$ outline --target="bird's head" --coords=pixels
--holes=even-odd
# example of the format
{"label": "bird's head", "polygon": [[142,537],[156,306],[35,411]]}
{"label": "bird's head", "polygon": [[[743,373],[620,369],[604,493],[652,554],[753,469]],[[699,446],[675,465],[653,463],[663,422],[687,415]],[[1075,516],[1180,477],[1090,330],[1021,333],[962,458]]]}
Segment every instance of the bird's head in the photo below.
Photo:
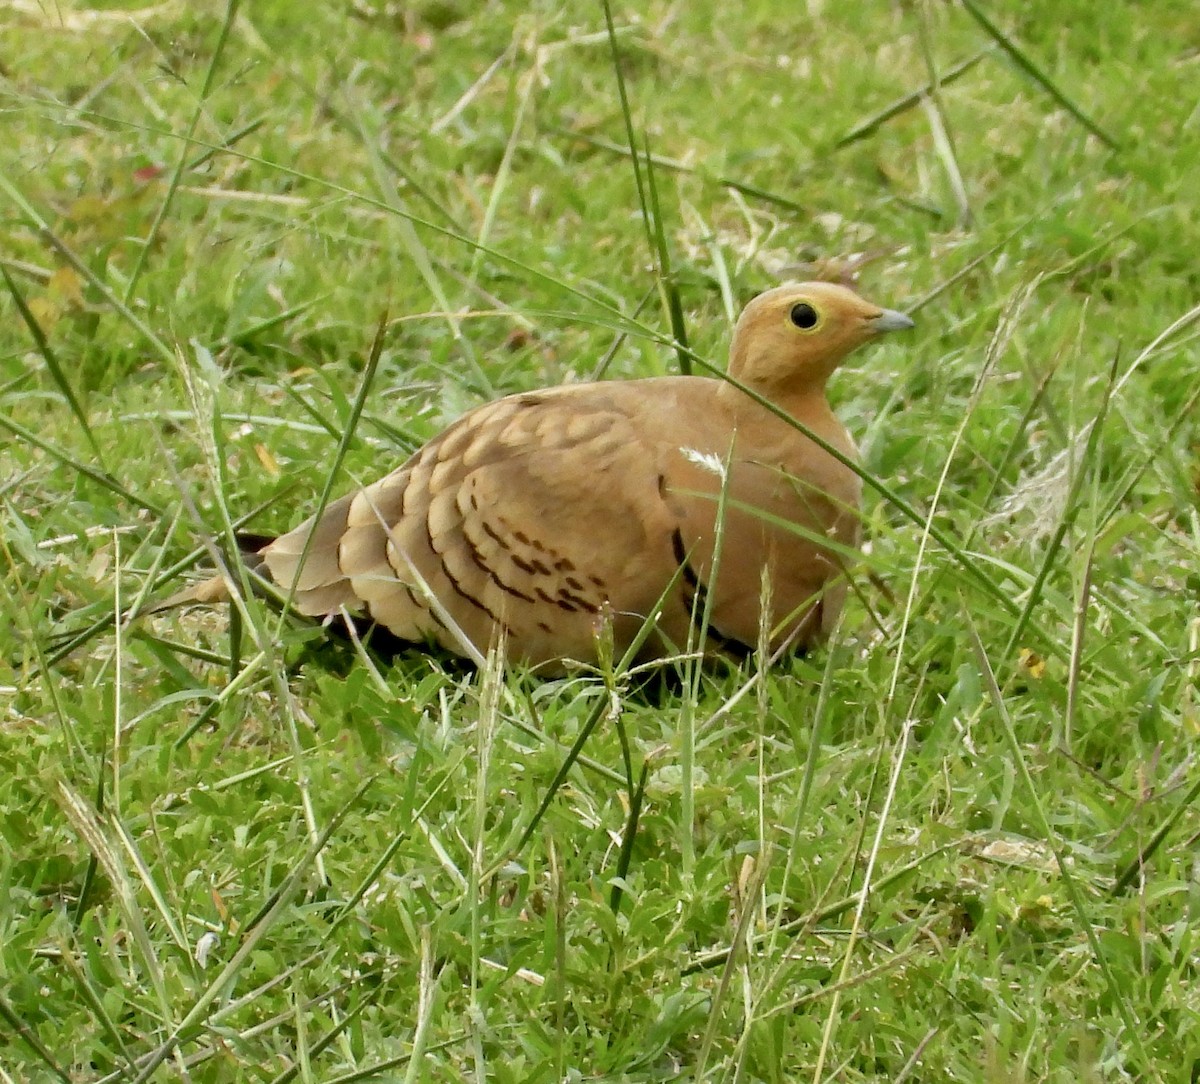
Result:
{"label": "bird's head", "polygon": [[887,332],[914,327],[912,320],[898,311],[881,308],[844,286],[825,282],[780,285],[757,296],[744,309],[735,327],[730,354],[729,374],[763,394],[800,393],[807,389],[820,390],[830,375],[853,350]]}

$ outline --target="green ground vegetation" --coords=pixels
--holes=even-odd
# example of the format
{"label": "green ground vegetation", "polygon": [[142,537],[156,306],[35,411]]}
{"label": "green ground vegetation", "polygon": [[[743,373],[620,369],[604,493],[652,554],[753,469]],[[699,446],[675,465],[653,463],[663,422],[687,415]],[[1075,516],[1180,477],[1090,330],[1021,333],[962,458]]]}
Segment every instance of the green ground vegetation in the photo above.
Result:
{"label": "green ground vegetation", "polygon": [[[1200,278],[1196,181],[1200,152],[1200,11],[1191,0],[913,3],[614,3],[611,36],[601,3],[179,2],[89,7],[65,1],[8,3],[0,27],[0,262],[0,1079],[84,1081],[1183,1081],[1200,1074],[1197,960],[1200,616]],[[690,672],[677,690],[641,691],[620,671],[541,683],[525,674],[464,673],[417,656],[384,667],[250,601],[236,621],[226,609],[124,619],[197,574],[236,525],[278,531],[321,498],[379,474],[467,408],[504,393],[570,381],[677,372],[679,333],[698,357],[721,364],[733,314],[762,287],[859,265],[863,292],[915,315],[917,332],[859,355],[831,387],[835,405],[861,443],[868,482],[859,586],[831,646],[772,668]]]}

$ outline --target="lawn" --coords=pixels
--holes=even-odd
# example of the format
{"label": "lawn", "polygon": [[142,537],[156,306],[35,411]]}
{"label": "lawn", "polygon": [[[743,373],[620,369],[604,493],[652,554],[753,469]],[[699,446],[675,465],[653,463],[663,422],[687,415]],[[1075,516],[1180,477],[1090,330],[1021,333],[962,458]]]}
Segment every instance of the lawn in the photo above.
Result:
{"label": "lawn", "polygon": [[[103,3],[20,1],[0,12],[0,89],[7,151],[0,165],[0,641],[0,1081],[1153,1081],[1200,1080],[1200,763],[1200,198],[1200,11],[1191,0],[717,3],[599,3]],[[567,382],[675,373],[688,355],[722,365],[733,318],[746,299],[781,280],[850,274],[873,301],[912,313],[917,330],[856,355],[830,393],[864,453],[866,546],[844,618],[828,646],[767,669],[682,667],[683,681],[652,688],[618,667],[553,681],[411,655],[386,664],[262,604],[138,615],[208,569],[235,529],[282,531],[322,500],[382,474],[468,408],[503,394]]]}

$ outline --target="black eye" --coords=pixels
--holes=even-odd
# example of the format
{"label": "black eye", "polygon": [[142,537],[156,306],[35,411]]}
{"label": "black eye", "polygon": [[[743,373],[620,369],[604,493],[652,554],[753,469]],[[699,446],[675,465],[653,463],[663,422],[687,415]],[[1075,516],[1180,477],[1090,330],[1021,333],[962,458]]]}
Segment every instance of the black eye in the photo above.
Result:
{"label": "black eye", "polygon": [[798,328],[806,330],[813,328],[818,323],[818,315],[813,306],[805,302],[799,302],[790,309],[790,321]]}

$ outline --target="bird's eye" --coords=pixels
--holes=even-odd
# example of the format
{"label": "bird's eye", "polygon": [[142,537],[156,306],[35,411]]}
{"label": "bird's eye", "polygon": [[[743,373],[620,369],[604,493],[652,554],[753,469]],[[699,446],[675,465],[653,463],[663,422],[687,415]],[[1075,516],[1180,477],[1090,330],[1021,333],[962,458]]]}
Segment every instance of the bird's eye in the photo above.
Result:
{"label": "bird's eye", "polygon": [[812,305],[806,302],[799,302],[790,309],[790,321],[798,328],[805,330],[810,330],[818,323],[819,315]]}

